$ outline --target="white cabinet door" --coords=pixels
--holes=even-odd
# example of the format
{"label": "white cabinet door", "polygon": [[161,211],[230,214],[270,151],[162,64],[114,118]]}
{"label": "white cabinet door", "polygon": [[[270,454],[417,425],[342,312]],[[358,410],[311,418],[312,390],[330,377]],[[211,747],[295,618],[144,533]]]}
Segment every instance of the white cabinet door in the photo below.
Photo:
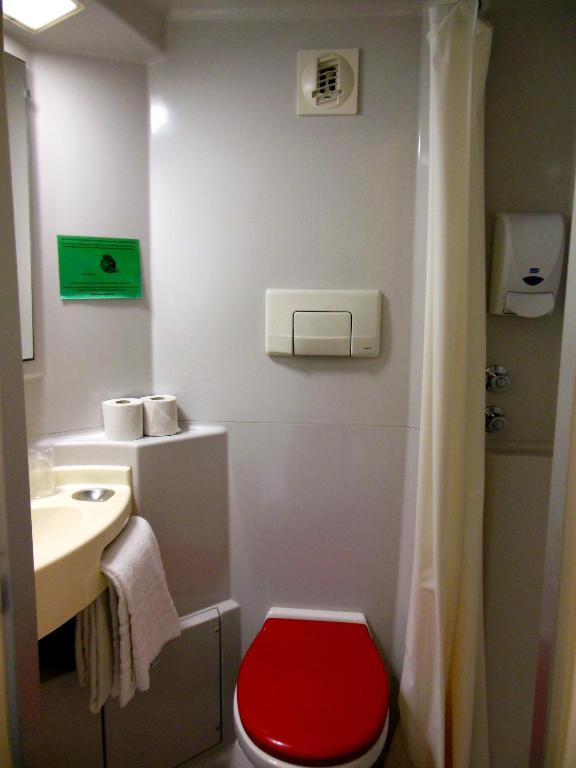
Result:
{"label": "white cabinet door", "polygon": [[104,718],[107,768],[126,768],[131,765],[140,768],[173,768],[221,741],[220,674],[220,618],[215,608],[196,615],[193,625],[184,630],[181,636],[164,646],[156,665],[151,671],[151,686],[149,691],[137,693],[135,698],[122,710],[114,700],[106,705]]}

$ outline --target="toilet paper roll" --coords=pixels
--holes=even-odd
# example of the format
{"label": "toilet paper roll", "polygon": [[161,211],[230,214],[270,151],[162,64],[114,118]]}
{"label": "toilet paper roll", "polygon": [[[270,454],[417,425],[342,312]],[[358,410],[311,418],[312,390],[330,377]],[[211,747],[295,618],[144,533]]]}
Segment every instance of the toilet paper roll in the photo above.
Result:
{"label": "toilet paper roll", "polygon": [[103,401],[102,403],[105,437],[110,440],[135,440],[143,437],[143,408],[139,398],[119,398]]}
{"label": "toilet paper roll", "polygon": [[152,395],[141,399],[143,407],[144,423],[144,434],[148,436],[168,436],[180,432],[177,415],[177,398],[171,395]]}

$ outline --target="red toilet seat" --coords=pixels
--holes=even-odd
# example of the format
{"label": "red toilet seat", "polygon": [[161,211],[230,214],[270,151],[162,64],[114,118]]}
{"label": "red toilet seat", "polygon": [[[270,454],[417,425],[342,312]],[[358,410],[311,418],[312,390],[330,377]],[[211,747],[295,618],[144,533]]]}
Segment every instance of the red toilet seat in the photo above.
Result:
{"label": "red toilet seat", "polygon": [[324,766],[348,762],[366,752],[379,738],[387,719],[389,700],[388,675],[368,630],[364,624],[277,618],[269,618],[249,649],[241,666],[237,687],[237,702],[242,725],[252,741],[268,754],[291,763]]}

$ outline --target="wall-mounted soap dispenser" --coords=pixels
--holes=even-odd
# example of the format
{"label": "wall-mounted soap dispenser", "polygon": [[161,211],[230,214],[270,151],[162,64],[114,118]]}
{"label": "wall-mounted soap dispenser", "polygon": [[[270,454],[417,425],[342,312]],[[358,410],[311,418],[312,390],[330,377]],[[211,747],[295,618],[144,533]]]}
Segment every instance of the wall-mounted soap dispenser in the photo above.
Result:
{"label": "wall-mounted soap dispenser", "polygon": [[548,315],[553,311],[561,277],[564,251],[564,225],[562,217],[558,214],[528,213],[500,213],[496,215],[493,249],[491,290],[489,309],[490,314],[518,316],[534,318]]}

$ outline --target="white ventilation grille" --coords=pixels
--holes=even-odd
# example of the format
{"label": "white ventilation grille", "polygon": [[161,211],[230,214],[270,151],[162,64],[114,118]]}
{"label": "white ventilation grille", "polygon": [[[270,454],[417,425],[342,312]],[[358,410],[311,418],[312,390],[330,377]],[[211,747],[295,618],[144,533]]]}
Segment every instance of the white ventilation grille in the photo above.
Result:
{"label": "white ventilation grille", "polygon": [[342,93],[342,89],[340,83],[340,57],[336,56],[329,56],[317,59],[316,76],[316,89],[311,92],[317,106],[337,103],[339,97]]}
{"label": "white ventilation grille", "polygon": [[298,55],[299,82],[298,93],[298,115],[330,115],[343,114],[348,115],[357,114],[358,90],[358,70],[359,54],[358,49],[340,49],[336,50],[312,50],[300,51]]}

